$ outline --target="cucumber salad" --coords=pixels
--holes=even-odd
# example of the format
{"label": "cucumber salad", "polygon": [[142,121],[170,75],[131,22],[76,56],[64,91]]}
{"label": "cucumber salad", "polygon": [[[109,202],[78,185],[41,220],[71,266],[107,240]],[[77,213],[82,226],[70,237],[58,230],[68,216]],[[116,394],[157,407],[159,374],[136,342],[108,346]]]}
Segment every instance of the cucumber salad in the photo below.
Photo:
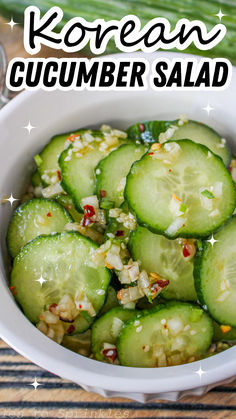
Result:
{"label": "cucumber salad", "polygon": [[208,126],[182,115],[178,120],[137,122],[124,131],[102,124],[100,130],[80,129],[74,132],[54,136],[35,158],[36,167],[25,195],[12,217],[8,228],[7,243],[12,262],[10,289],[27,318],[47,337],[77,353],[107,363],[132,367],[167,367],[192,362],[215,354],[232,346],[236,340],[236,219],[234,215],[236,204],[236,162],[225,139]]}

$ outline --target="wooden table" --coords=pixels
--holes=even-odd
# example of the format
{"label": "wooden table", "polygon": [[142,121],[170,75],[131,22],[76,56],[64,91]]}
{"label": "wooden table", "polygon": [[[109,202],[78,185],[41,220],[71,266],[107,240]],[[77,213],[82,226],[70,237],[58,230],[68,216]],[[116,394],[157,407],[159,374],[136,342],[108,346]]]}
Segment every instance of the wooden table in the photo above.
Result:
{"label": "wooden table", "polygon": [[[62,379],[41,369],[19,355],[0,340],[0,418],[55,418],[65,418],[69,419],[76,418],[157,418],[198,418],[217,419],[224,418],[231,419],[236,418],[236,383],[218,387],[202,397],[187,397],[178,402],[158,401],[142,404],[125,399],[112,398],[108,399],[85,391],[75,384]],[[30,384],[36,378],[41,385],[35,390]]]}
{"label": "wooden table", "polygon": [[[196,418],[219,419],[224,418],[231,419],[236,418],[236,383],[219,387],[201,397],[188,397],[178,402],[168,402],[156,401],[145,405],[123,399],[105,399],[100,396],[88,393],[75,384],[63,380],[41,369],[19,355],[0,340],[0,418],[55,418],[65,418],[69,419],[76,418],[149,418],[153,417],[164,418]],[[16,25],[13,30],[6,24],[4,20],[0,19],[0,41],[6,48],[8,59],[18,56],[27,57],[23,47],[22,36],[23,30]],[[48,57],[53,56],[59,57],[65,54],[43,47],[38,56]],[[36,391],[30,384],[36,376],[40,385]]]}

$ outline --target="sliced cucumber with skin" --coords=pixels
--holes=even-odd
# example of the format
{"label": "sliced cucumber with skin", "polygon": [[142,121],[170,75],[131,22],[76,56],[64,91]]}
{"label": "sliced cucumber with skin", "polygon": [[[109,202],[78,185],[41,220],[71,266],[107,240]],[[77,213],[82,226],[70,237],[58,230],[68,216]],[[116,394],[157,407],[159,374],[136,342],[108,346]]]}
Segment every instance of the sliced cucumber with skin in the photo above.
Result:
{"label": "sliced cucumber with skin", "polygon": [[34,198],[33,200],[27,201],[17,208],[13,215],[8,229],[7,238],[8,249],[12,257],[15,257],[22,247],[35,238],[40,235],[47,235],[51,233],[63,232],[65,224],[72,222],[72,219],[67,211],[58,203],[52,200],[41,198]]}
{"label": "sliced cucumber with skin", "polygon": [[223,325],[228,325],[236,327],[236,245],[236,217],[234,216],[229,222],[220,229],[214,236],[214,240],[218,240],[213,245],[208,242],[204,242],[202,251],[197,256],[194,268],[195,286],[200,302],[206,305],[212,317],[219,323]]}
{"label": "sliced cucumber with skin", "polygon": [[[67,323],[63,322],[65,330],[65,335],[72,336],[74,336],[78,334],[81,334],[87,331],[95,320],[95,317],[91,317],[87,312],[83,311],[81,311],[81,313],[77,316],[73,322],[69,323]],[[73,328],[71,330],[71,326],[72,324]]]}
{"label": "sliced cucumber with skin", "polygon": [[[127,243],[131,230],[125,227],[123,223],[118,222],[116,218],[111,217],[110,218],[108,214],[108,224],[105,233],[105,239],[110,239],[109,234],[115,235],[111,238],[115,239],[119,244],[119,242],[123,242]],[[120,207],[122,210],[122,212],[126,213],[126,214],[130,212],[126,201],[123,201]]]}
{"label": "sliced cucumber with skin", "polygon": [[38,170],[37,170],[32,174],[31,179],[31,183],[33,187],[35,187],[42,186],[42,182],[41,177]]}
{"label": "sliced cucumber with skin", "polygon": [[175,130],[171,140],[179,140],[185,138],[189,139],[197,143],[199,143],[208,147],[210,151],[221,157],[225,165],[228,166],[230,163],[231,158],[231,154],[229,149],[226,143],[226,140],[221,137],[218,133],[211,128],[204,124],[199,122],[191,120],[181,126],[179,125],[177,130]]}
{"label": "sliced cucumber with skin", "polygon": [[53,177],[57,176],[59,182],[61,176],[58,176],[60,169],[58,163],[58,159],[65,147],[65,142],[70,134],[64,134],[60,135],[53,136],[50,141],[44,148],[39,155],[34,158],[37,164],[39,173],[43,182],[44,186],[49,186],[52,182],[49,180]]}
{"label": "sliced cucumber with skin", "polygon": [[143,142],[144,143],[151,143],[158,142],[159,140],[159,135],[167,130],[171,125],[175,125],[178,121],[157,121],[153,120],[155,121],[147,121],[135,123],[126,130],[128,137],[134,140]]}
{"label": "sliced cucumber with skin", "polygon": [[148,273],[155,272],[164,278],[169,280],[171,282],[162,293],[163,298],[190,301],[197,301],[197,295],[194,287],[193,268],[193,259],[187,260],[183,255],[183,245],[179,239],[174,240],[170,240],[160,235],[155,234],[143,227],[138,226],[138,228],[130,234],[129,247],[133,260],[139,260],[141,263],[141,268],[147,271]]}
{"label": "sliced cucumber with skin", "polygon": [[197,143],[207,146],[212,152],[221,157],[227,167],[230,163],[231,155],[230,150],[225,141],[218,133],[208,126],[200,122],[190,120],[179,125],[180,121],[176,120],[174,121],[148,121],[140,123],[137,123],[128,128],[126,132],[130,138],[144,142],[151,143],[159,141],[159,135],[166,132],[168,128],[174,128],[173,134],[167,138],[173,140],[189,139]]}
{"label": "sliced cucumber with skin", "polygon": [[187,303],[173,302],[166,306],[149,311],[139,318],[139,322],[132,320],[125,324],[118,338],[117,345],[118,357],[122,366],[148,368],[177,365],[196,360],[202,357],[210,346],[213,335],[213,328],[212,321],[208,315],[198,306]]}
{"label": "sliced cucumber with skin", "polygon": [[53,181],[52,183],[51,178],[56,176],[59,182],[61,180],[60,169],[58,162],[59,157],[62,152],[66,146],[66,141],[68,138],[72,138],[72,141],[74,136],[78,136],[89,131],[85,129],[80,129],[72,132],[64,133],[57,135],[52,137],[50,141],[44,148],[39,155],[35,156],[35,160],[38,167],[38,170],[44,185],[44,186],[48,186],[53,183],[56,183]]}
{"label": "sliced cucumber with skin", "polygon": [[[131,210],[135,213],[140,224],[147,227],[153,232],[163,234],[170,238],[183,237],[203,237],[212,233],[226,221],[233,213],[236,201],[236,190],[230,174],[219,157],[213,154],[209,155],[209,149],[203,145],[197,144],[189,140],[180,140],[176,142],[170,141],[163,145],[159,151],[145,154],[139,161],[134,163],[128,175],[125,190],[125,197]],[[208,200],[212,206],[210,210],[203,205],[203,198],[202,191],[207,191],[216,186],[221,186],[221,193],[216,197],[211,194]],[[172,196],[178,196],[185,208],[182,217],[174,212],[171,206]]]}
{"label": "sliced cucumber with skin", "polygon": [[102,308],[98,315],[99,317],[101,316],[113,308],[119,306],[119,302],[117,298],[117,293],[115,289],[110,285],[108,288],[106,300],[103,307]]}
{"label": "sliced cucumber with skin", "polygon": [[[100,143],[95,140],[90,145],[94,148],[88,151],[81,157],[76,156],[76,152],[71,152],[73,149],[73,144],[61,153],[59,160],[61,171],[62,180],[61,184],[64,190],[71,196],[76,207],[80,211],[82,211],[81,204],[82,198],[93,195],[95,190],[95,176],[94,171],[99,161],[105,157],[109,152],[100,148]],[[103,139],[103,134],[95,132],[94,136],[99,137]]]}
{"label": "sliced cucumber with skin", "polygon": [[[103,346],[104,343],[108,343],[114,345],[116,344],[117,338],[116,334],[114,330],[114,319],[119,319],[124,323],[137,315],[138,312],[136,310],[126,309],[119,307],[115,307],[106,313],[97,320],[96,320],[92,326],[91,333],[91,345],[92,351],[97,360],[106,362],[107,358],[102,354]],[[122,328],[122,323],[120,323],[120,324]]]}
{"label": "sliced cucumber with skin", "polygon": [[[54,199],[62,205],[68,211],[75,222],[79,224],[78,229],[79,233],[91,239],[95,242],[99,244],[102,244],[104,240],[104,235],[99,231],[99,227],[96,224],[96,223],[89,227],[84,227],[80,224],[83,218],[83,214],[77,211],[74,205],[73,201],[69,195],[65,195],[63,194],[55,197]],[[71,229],[73,230],[73,225]]]}
{"label": "sliced cucumber with skin", "polygon": [[217,342],[228,341],[235,341],[236,343],[236,327],[231,328],[229,331],[225,332],[224,333],[221,329],[221,325],[214,321],[213,323],[214,327],[214,334],[213,341]]}
{"label": "sliced cucumber with skin", "polygon": [[74,221],[80,223],[83,217],[83,214],[77,211],[74,205],[72,198],[68,195],[66,195],[62,194],[55,197],[54,199],[67,210],[70,214]]}
{"label": "sliced cucumber with skin", "polygon": [[159,294],[152,302],[149,302],[146,296],[139,299],[136,304],[136,308],[142,310],[147,310],[154,309],[157,305],[164,304],[166,303],[166,299],[165,301]]}
{"label": "sliced cucumber with skin", "polygon": [[65,335],[61,344],[66,348],[74,352],[78,353],[82,355],[89,356],[91,352],[90,348],[91,344],[91,332],[92,331],[88,330],[78,335],[73,336]]}
{"label": "sliced cucumber with skin", "polygon": [[[64,295],[69,295],[74,298],[78,293],[84,293],[89,301],[92,305],[96,313],[100,310],[104,303],[108,286],[110,281],[110,274],[108,269],[96,266],[93,261],[92,256],[94,252],[98,247],[93,241],[75,232],[66,232],[64,233],[46,236],[41,236],[32,241],[24,247],[16,257],[14,261],[11,277],[11,284],[14,288],[16,299],[22,308],[26,316],[34,323],[38,323],[40,314],[45,307],[54,303],[58,303]],[[41,285],[37,280],[42,278],[46,281]]]}
{"label": "sliced cucumber with skin", "polygon": [[115,240],[119,242],[123,242],[123,241],[127,242],[130,232],[130,230],[122,225],[124,224],[118,222],[115,218],[109,218],[109,220],[107,228],[105,234],[105,238],[108,240],[110,238],[109,235],[110,234],[114,235]]}
{"label": "sliced cucumber with skin", "polygon": [[133,162],[139,160],[142,156],[148,149],[143,145],[138,145],[134,143],[130,143],[128,144],[123,144],[117,149],[112,152],[102,160],[99,163],[95,171],[96,175],[96,192],[98,197],[101,201],[101,192],[105,193],[105,198],[113,202],[115,207],[119,207],[124,200],[124,196],[123,195],[126,178],[127,175]]}

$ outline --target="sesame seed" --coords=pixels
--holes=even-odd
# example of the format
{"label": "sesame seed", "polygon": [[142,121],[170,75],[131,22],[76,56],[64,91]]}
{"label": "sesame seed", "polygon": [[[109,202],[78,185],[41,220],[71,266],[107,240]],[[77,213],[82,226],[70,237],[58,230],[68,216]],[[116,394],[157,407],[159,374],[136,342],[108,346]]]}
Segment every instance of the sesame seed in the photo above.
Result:
{"label": "sesame seed", "polygon": [[135,326],[136,326],[140,325],[140,321],[139,320],[135,320],[134,325]]}
{"label": "sesame seed", "polygon": [[190,329],[190,325],[186,325],[183,330],[186,331],[188,331]]}
{"label": "sesame seed", "polygon": [[142,328],[142,326],[140,326],[136,328],[136,332],[138,333],[141,332]]}

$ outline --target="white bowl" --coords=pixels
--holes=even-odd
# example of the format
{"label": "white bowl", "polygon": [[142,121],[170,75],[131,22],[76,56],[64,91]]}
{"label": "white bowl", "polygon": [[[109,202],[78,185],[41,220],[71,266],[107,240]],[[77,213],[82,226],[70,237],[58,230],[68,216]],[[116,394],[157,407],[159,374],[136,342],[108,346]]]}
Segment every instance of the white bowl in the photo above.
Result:
{"label": "white bowl", "polygon": [[[117,127],[124,128],[134,121],[149,119],[173,119],[184,112],[190,117],[206,123],[215,128],[233,143],[236,136],[235,101],[236,89],[236,72],[234,68],[232,82],[227,90],[216,92],[185,92],[181,91],[167,92],[155,92],[150,89],[138,92],[93,92],[89,91],[75,92],[66,92],[56,91],[48,93],[43,91],[23,92],[3,108],[0,113],[1,140],[0,145],[0,190],[2,196],[12,194],[19,198],[32,166],[32,156],[41,150],[52,135],[82,127],[90,127],[106,123]],[[5,239],[7,226],[12,212],[10,204],[0,205],[1,244],[2,250],[0,258],[0,336],[17,351],[33,362],[59,376],[79,384],[85,389],[106,396],[121,396],[140,401],[146,401],[156,398],[175,400],[186,394],[201,394],[221,382],[228,381],[236,375],[236,347],[204,360],[181,366],[152,369],[130,368],[105,364],[78,355],[58,345],[46,337],[33,326],[22,313],[16,304],[8,288],[8,263]],[[159,53],[144,56],[149,60],[163,56],[171,58],[175,55],[171,53]],[[209,115],[203,109],[208,103],[214,108]],[[24,127],[30,122],[35,127],[30,134]],[[197,373],[200,367],[205,372],[201,375]]]}

